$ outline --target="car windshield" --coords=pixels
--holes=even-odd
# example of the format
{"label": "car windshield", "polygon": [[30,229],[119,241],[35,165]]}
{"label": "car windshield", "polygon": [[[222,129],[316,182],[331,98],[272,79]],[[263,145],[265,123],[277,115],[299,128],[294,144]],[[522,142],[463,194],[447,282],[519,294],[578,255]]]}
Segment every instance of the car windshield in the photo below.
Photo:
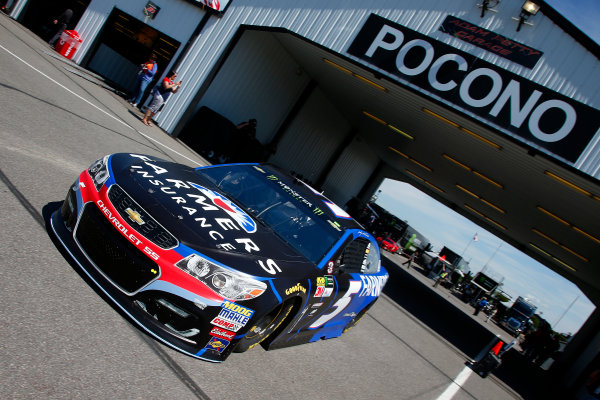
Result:
{"label": "car windshield", "polygon": [[317,264],[343,233],[342,229],[327,217],[318,206],[324,207],[322,201],[305,191],[306,187],[301,183],[291,182],[277,173],[252,165],[225,165],[199,169],[198,172],[209,180],[250,215],[268,227],[313,263]]}

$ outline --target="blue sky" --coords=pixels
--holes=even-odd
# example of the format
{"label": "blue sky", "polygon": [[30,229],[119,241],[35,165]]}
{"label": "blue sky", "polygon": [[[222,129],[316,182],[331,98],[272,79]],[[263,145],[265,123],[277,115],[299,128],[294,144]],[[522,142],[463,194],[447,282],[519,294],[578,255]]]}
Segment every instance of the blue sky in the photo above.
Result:
{"label": "blue sky", "polygon": [[[470,264],[472,272],[478,272],[487,264],[486,272],[490,273],[497,278],[504,278],[503,290],[510,294],[514,300],[518,295],[530,298],[539,308],[543,316],[552,324],[554,329],[561,332],[576,332],[591,313],[595,307],[575,285],[468,220],[437,202],[408,184],[387,180],[379,187],[382,191],[376,203],[407,222],[430,240],[437,252],[445,245],[464,257]],[[600,0],[545,0],[554,8],[595,41],[600,44]],[[473,242],[473,236],[477,232],[478,242]]]}
{"label": "blue sky", "polygon": [[[503,290],[515,299],[519,296],[527,297],[538,306],[538,310],[552,324],[554,329],[564,333],[578,331],[595,307],[576,286],[536,261],[525,255],[505,242],[406,183],[386,179],[380,187],[382,191],[376,203],[403,220],[430,240],[435,251],[439,251],[445,245],[470,262],[470,270],[475,273],[482,270],[487,264],[486,273],[498,279],[503,279]],[[479,241],[472,241],[476,233]]]}

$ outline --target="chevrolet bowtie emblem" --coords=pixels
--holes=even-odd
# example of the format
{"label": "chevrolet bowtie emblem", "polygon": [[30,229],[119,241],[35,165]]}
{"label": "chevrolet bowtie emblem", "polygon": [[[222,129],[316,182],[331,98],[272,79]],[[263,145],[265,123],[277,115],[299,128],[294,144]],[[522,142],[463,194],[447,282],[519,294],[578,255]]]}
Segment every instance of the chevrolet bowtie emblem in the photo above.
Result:
{"label": "chevrolet bowtie emblem", "polygon": [[131,209],[132,208],[128,208],[124,211],[128,214],[130,220],[137,223],[137,224],[141,226],[141,225],[145,224],[145,223],[141,217],[140,213]]}

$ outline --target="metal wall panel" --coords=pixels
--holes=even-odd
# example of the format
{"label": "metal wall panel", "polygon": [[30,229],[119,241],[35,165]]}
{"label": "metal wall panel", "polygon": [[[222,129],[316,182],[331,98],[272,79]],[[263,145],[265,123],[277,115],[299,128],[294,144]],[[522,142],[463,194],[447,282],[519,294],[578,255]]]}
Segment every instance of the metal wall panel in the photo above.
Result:
{"label": "metal wall panel", "polygon": [[207,106],[237,124],[252,118],[258,119],[257,139],[263,143],[269,142],[308,82],[309,78],[272,35],[265,32],[248,31],[241,38],[196,108]]}
{"label": "metal wall panel", "polygon": [[317,180],[321,172],[327,165],[331,157],[351,128],[320,90],[316,89],[308,100],[305,106],[290,125],[279,145],[277,153],[269,160],[285,169],[294,171],[302,175],[313,183]]}
{"label": "metal wall panel", "polygon": [[[180,75],[186,83],[184,90],[167,104],[156,120],[166,132],[173,132],[179,120],[189,107],[196,107],[198,93],[226,50],[235,34],[242,25],[284,28],[333,51],[346,55],[346,50],[368,16],[374,13],[462,50],[590,106],[600,109],[600,65],[597,58],[541,12],[530,18],[533,26],[525,25],[516,33],[517,22],[512,17],[518,17],[523,0],[504,0],[496,8],[497,12],[487,12],[483,18],[475,0],[422,0],[418,1],[374,0],[367,2],[363,0],[305,0],[300,3],[289,0],[234,0],[222,17],[212,16],[184,59],[184,63],[179,69]],[[497,55],[439,31],[439,25],[447,15],[453,15],[545,53],[532,70],[519,65]],[[201,10],[181,0],[166,0],[157,18],[149,23],[184,44],[203,14]],[[93,0],[77,28],[84,38],[83,47],[75,54],[75,61],[79,61],[114,5],[140,18],[146,0]],[[575,166],[595,175],[600,156],[600,141],[594,139]]]}
{"label": "metal wall panel", "polygon": [[[76,62],[80,62],[101,30],[109,15],[115,7],[141,21],[145,21],[143,12],[147,0],[92,0],[75,29],[84,40],[72,59]],[[202,9],[182,0],[170,0],[160,4],[161,9],[155,19],[146,21],[148,25],[184,44],[188,41],[204,14]]]}
{"label": "metal wall panel", "polygon": [[[600,106],[600,80],[594,78],[599,68],[596,58],[540,13],[531,19],[536,25],[523,27],[520,32],[516,32],[516,22],[511,18],[518,15],[522,2],[518,0],[503,1],[497,8],[497,13],[488,12],[484,18],[480,18],[480,10],[472,0],[424,0],[417,2],[398,2],[394,0],[371,1],[366,8],[363,0],[332,0],[324,3],[316,0],[307,0],[301,3],[301,9],[296,2],[279,0],[235,0],[221,19],[212,18],[186,58],[185,76],[190,84],[187,96],[178,96],[177,100],[170,103],[157,121],[168,131],[172,131],[181,115],[191,102],[194,94],[200,87],[237,30],[242,24],[258,26],[282,27],[337,52],[344,53],[364,21],[372,12],[463,50],[559,92],[573,97],[582,102],[596,107]],[[440,23],[449,13],[545,52],[541,61],[531,70],[511,62],[503,58],[438,31]]]}
{"label": "metal wall panel", "polygon": [[344,206],[348,200],[359,193],[379,163],[379,157],[369,149],[368,145],[363,140],[355,139],[346,149],[333,168],[330,172],[324,185],[325,194],[340,206]]}

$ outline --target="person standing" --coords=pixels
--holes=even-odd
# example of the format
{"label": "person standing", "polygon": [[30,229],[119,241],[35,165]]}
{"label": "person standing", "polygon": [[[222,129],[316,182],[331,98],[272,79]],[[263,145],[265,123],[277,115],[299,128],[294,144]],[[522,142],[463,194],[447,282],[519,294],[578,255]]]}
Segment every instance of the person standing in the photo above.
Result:
{"label": "person standing", "polygon": [[401,265],[407,265],[407,269],[410,269],[413,261],[419,255],[418,251],[419,250],[415,251],[408,256],[408,259]]}
{"label": "person standing", "polygon": [[149,58],[146,62],[140,65],[140,69],[137,77],[133,97],[129,99],[129,102],[132,103],[133,107],[137,107],[140,102],[145,91],[157,72],[158,66],[156,61],[157,57],[156,53],[152,53]]}
{"label": "person standing", "polygon": [[434,283],[433,287],[437,287],[438,285],[446,280],[448,276],[448,272],[444,269],[446,268],[444,266],[443,270],[437,278]]}
{"label": "person standing", "polygon": [[482,300],[477,303],[473,315],[478,315],[482,309],[486,307],[488,303],[486,298],[484,297]]}
{"label": "person standing", "polygon": [[148,126],[152,126],[151,121],[152,117],[159,111],[163,104],[167,101],[171,94],[176,93],[179,89],[181,87],[182,81],[175,83],[175,80],[178,76],[176,72],[171,72],[169,76],[164,78],[161,83],[161,84],[152,89],[153,98],[142,120],[143,123]]}
{"label": "person standing", "polygon": [[48,43],[53,47],[60,37],[63,31],[65,30],[73,15],[73,11],[70,9],[66,9],[62,14],[52,21],[52,23],[56,30],[54,35]]}

